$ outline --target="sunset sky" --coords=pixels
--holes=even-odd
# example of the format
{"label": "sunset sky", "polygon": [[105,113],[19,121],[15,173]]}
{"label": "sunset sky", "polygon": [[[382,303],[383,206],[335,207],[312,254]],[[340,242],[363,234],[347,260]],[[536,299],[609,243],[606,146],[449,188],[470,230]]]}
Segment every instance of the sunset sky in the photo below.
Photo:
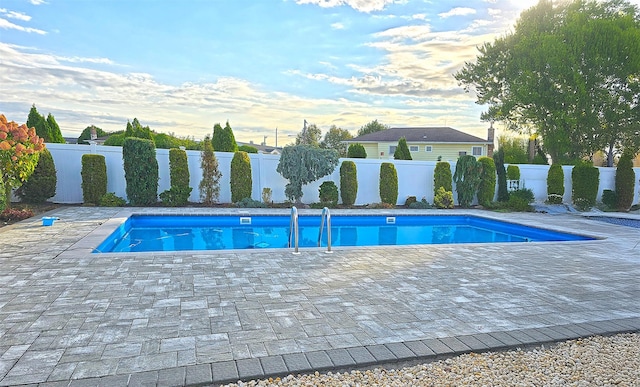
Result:
{"label": "sunset sky", "polygon": [[474,61],[477,46],[511,30],[521,11],[533,5],[536,1],[500,0],[437,1],[389,0],[209,0],[163,1],[0,0],[0,113],[20,123],[25,122],[32,103],[42,115],[53,113],[65,136],[76,137],[87,126],[96,125],[107,131],[121,130],[135,117],[153,130],[201,139],[218,123],[229,121],[238,141],[275,143],[275,128],[279,132],[278,145],[285,145],[302,127],[304,119],[326,131],[332,125],[354,132],[373,119],[391,126],[450,126],[484,138],[488,125],[478,119],[484,107],[476,105],[474,94],[466,94],[451,75],[467,61]]}

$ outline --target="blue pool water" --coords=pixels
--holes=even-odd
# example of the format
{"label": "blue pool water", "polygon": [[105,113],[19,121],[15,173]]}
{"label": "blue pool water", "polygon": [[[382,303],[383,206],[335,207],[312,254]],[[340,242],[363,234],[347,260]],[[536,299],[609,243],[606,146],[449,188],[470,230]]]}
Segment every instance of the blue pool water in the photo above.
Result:
{"label": "blue pool water", "polygon": [[[129,218],[96,248],[93,253],[206,250],[281,248],[288,247],[290,216],[254,216],[250,217],[228,216],[196,216],[134,215]],[[332,216],[331,241],[332,246],[365,246],[431,244],[511,242],[588,240],[592,238],[473,216],[455,215],[420,216]],[[299,247],[317,247],[320,222],[320,216],[299,216]],[[325,229],[321,246],[327,246],[327,234]]]}

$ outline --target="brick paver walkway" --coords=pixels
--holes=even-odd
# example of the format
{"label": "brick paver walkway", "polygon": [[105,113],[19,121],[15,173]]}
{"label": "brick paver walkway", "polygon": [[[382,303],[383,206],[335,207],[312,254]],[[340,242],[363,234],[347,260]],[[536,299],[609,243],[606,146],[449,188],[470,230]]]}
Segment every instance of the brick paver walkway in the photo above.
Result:
{"label": "brick paver walkway", "polygon": [[[57,210],[53,215],[61,218],[51,227],[42,227],[38,218],[0,229],[0,385],[174,385],[212,383],[314,370],[337,369],[392,362],[415,361],[465,352],[526,346],[591,335],[640,330],[640,230],[588,220],[576,215],[505,214],[471,211],[467,213],[598,236],[602,240],[577,242],[352,248],[337,249],[332,255],[316,249],[303,249],[299,256],[285,250],[112,254],[93,254],[89,252],[131,212],[179,212],[242,213],[234,209],[126,209],[75,207]],[[274,210],[250,210],[254,213],[278,213]]]}

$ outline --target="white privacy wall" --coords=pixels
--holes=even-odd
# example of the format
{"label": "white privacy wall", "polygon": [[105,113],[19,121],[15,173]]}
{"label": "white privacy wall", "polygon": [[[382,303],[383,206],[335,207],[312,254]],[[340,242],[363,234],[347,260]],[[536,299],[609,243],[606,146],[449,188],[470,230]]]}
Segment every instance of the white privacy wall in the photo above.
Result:
{"label": "white privacy wall", "polygon": [[[107,167],[107,190],[126,199],[126,184],[124,173],[121,147],[90,145],[60,144],[46,144],[54,159],[57,172],[57,180],[56,195],[50,200],[57,203],[82,203],[81,159],[83,154],[92,153],[104,155]],[[436,162],[431,161],[359,159],[349,159],[356,163],[358,180],[358,188],[356,206],[380,202],[379,191],[379,177],[380,163],[390,162],[395,164],[398,175],[398,183],[399,187],[398,204],[403,204],[408,196],[415,196],[419,200],[424,197],[429,203],[433,203],[433,175]],[[253,188],[252,199],[261,200],[262,189],[267,187],[272,189],[272,198],[274,202],[284,202],[286,198],[283,192],[288,181],[276,171],[280,155],[258,154],[250,154],[252,169]],[[542,202],[547,199],[546,181],[549,165],[519,165],[521,173],[521,185],[534,191],[536,201]],[[220,181],[220,203],[231,203],[230,180],[230,166],[233,154],[228,152],[216,152],[222,177]],[[187,151],[192,191],[189,201],[199,202],[199,193],[198,186],[202,176],[200,166],[200,151]],[[307,203],[319,202],[318,189],[323,181],[332,180],[340,187],[339,165],[332,174],[303,187],[302,202]],[[170,188],[169,167],[169,149],[156,149],[159,168],[159,181],[158,194]],[[599,200],[603,190],[615,188],[615,168],[606,168],[600,167]],[[571,203],[571,166],[564,166],[565,188],[564,202]],[[636,175],[636,184],[634,204],[639,202],[639,190],[640,168],[634,168]],[[452,164],[452,175],[456,164]],[[454,200],[456,196],[454,184]]]}

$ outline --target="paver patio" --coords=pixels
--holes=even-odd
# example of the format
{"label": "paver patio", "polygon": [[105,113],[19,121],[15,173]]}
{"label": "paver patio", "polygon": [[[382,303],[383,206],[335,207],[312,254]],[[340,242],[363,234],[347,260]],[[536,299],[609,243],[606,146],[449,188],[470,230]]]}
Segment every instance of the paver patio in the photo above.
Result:
{"label": "paver patio", "polygon": [[[0,385],[40,384],[47,385],[174,385],[212,383],[272,375],[427,359],[464,352],[532,345],[583,336],[640,330],[640,229],[587,220],[577,215],[507,214],[473,211],[450,211],[446,213],[468,213],[563,231],[578,232],[602,238],[594,241],[497,244],[340,248],[329,254],[317,249],[302,249],[299,256],[287,250],[269,250],[160,253],[91,254],[92,250],[130,213],[177,213],[246,214],[242,209],[91,208],[69,207],[47,214],[61,218],[51,227],[43,227],[38,218],[0,229]],[[289,213],[285,211],[257,209],[250,213]],[[439,213],[435,209],[411,213]],[[320,212],[302,209],[301,214]]]}

